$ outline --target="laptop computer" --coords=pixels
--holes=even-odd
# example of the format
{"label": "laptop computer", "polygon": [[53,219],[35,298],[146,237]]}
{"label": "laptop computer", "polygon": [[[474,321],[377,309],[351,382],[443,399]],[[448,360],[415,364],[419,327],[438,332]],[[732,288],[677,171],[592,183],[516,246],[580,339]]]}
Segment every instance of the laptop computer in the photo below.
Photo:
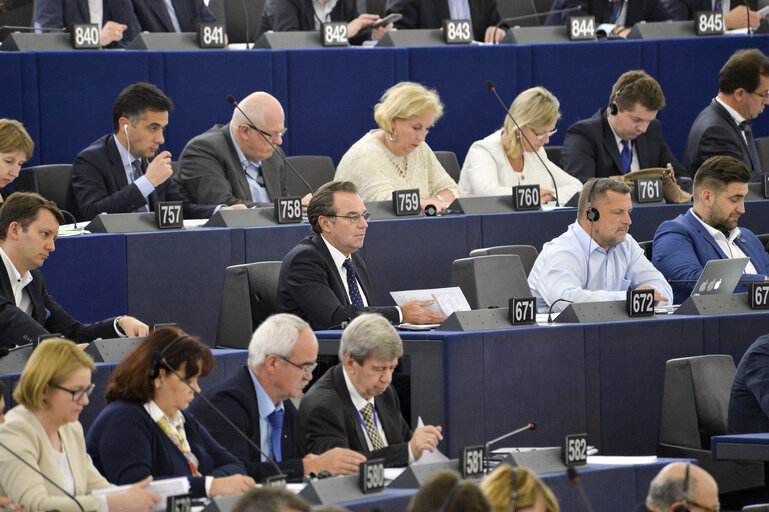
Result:
{"label": "laptop computer", "polygon": [[722,259],[709,260],[706,264],[699,278],[692,291],[691,295],[701,295],[732,294],[734,290],[739,282],[745,268],[750,259],[746,257],[744,258]]}

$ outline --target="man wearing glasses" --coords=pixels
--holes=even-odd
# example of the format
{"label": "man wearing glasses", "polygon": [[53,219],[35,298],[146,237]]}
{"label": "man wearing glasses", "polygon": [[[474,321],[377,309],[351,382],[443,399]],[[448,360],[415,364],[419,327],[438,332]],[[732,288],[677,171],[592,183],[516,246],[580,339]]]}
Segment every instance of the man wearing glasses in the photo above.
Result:
{"label": "man wearing glasses", "polygon": [[287,195],[285,163],[281,157],[272,153],[283,151],[279,147],[286,132],[284,112],[278,100],[266,92],[254,92],[238,103],[240,109],[234,109],[231,121],[226,125],[217,124],[207,131],[195,137],[188,142],[181,154],[178,180],[190,201],[206,204],[244,204],[249,207],[269,205],[275,198]]}
{"label": "man wearing glasses", "polygon": [[665,105],[665,98],[658,82],[641,70],[631,70],[621,75],[612,88],[608,104],[589,119],[579,121],[569,128],[564,139],[561,164],[563,169],[584,183],[595,177],[609,177],[649,168],[665,167],[669,164],[673,165],[676,176],[689,176],[688,170],[681,165],[669,148],[663,137],[661,124],[656,118],[657,114]]}
{"label": "man wearing glasses", "polygon": [[[328,471],[333,475],[358,473],[358,464],[366,460],[363,456],[349,449],[335,448],[318,455],[306,455],[305,440],[298,435],[297,411],[290,399],[300,397],[304,388],[312,378],[312,372],[317,366],[318,342],[309,325],[294,315],[278,314],[270,317],[256,329],[249,345],[248,364],[229,378],[212,387],[205,394],[239,429],[260,445],[261,451],[275,460],[290,480],[301,480],[303,476]],[[243,463],[249,475],[258,481],[275,474],[275,468],[206,404],[197,399],[191,406],[190,410],[208,430],[218,442]]]}
{"label": "man wearing glasses", "polygon": [[752,181],[757,181],[763,172],[751,127],[750,121],[762,113],[766,104],[769,100],[769,58],[757,49],[739,50],[733,54],[719,72],[719,91],[717,96],[696,118],[689,133],[684,153],[684,164],[693,174],[706,159],[715,155],[731,156],[745,163],[751,173]]}
{"label": "man wearing glasses", "polygon": [[379,313],[392,323],[438,324],[444,320],[445,316],[425,308],[433,301],[417,301],[406,303],[399,307],[393,306],[379,307],[373,305],[374,295],[370,282],[365,259],[358,250],[363,246],[369,216],[354,184],[350,182],[332,181],[320,187],[309,202],[307,213],[314,234],[301,241],[283,259],[278,284],[277,311],[295,314],[308,321],[313,330],[338,329],[343,327],[359,314],[367,312]]}

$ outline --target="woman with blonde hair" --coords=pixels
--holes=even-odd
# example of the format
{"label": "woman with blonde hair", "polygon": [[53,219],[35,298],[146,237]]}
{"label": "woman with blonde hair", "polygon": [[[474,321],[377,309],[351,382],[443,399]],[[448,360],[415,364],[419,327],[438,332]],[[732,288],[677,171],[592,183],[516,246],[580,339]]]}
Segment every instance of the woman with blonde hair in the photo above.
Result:
{"label": "woman with blonde hair", "polygon": [[512,103],[510,111],[520,128],[506,115],[502,129],[476,142],[470,147],[464,162],[459,183],[463,190],[470,196],[510,195],[512,186],[523,185],[539,185],[542,204],[555,199],[553,181],[540,159],[546,164],[556,181],[560,204],[565,203],[574,195],[580,192],[582,186],[581,182],[561,169],[548,159],[544,146],[549,143],[550,136],[556,133],[555,125],[560,117],[559,103],[556,97],[543,87],[534,87],[521,92]]}
{"label": "woman with blonde hair", "polygon": [[445,171],[425,141],[428,131],[443,114],[443,106],[436,91],[427,89],[419,83],[401,82],[387,90],[374,108],[374,118],[380,128],[367,133],[346,152],[338,165],[335,177],[335,181],[352,181],[357,187],[363,201],[391,200],[393,190],[419,189],[422,206],[430,204],[441,210],[446,208],[454,199],[462,194],[461,189]]}
{"label": "woman with blonde hair", "polygon": [[481,482],[480,487],[491,503],[493,512],[559,512],[559,505],[551,490],[531,471],[524,467],[514,467],[508,464],[500,464]]}
{"label": "woman with blonde hair", "polygon": [[22,164],[32,158],[34,150],[34,143],[22,124],[18,121],[9,119],[2,118],[0,121],[0,202],[3,202],[10,193],[6,187],[18,177],[20,170]]}
{"label": "woman with blonde hair", "polygon": [[[36,348],[26,364],[13,397],[19,404],[6,414],[6,421],[0,427],[0,494],[9,497],[29,510],[58,510],[62,512],[76,512],[84,510],[104,512],[146,511],[157,508],[160,496],[142,489],[150,483],[151,477],[133,485],[129,489],[106,496],[92,495],[92,491],[113,486],[96,469],[86,451],[82,427],[78,421],[79,414],[88,403],[94,386],[91,382],[91,374],[94,368],[93,360],[71,341],[59,338],[45,340]],[[51,481],[44,479],[41,473],[46,475]]]}

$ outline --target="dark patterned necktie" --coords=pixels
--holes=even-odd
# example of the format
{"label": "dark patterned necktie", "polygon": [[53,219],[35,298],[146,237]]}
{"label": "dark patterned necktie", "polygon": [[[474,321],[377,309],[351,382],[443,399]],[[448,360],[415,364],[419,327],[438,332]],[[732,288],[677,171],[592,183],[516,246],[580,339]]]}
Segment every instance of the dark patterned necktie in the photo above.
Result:
{"label": "dark patterned necktie", "polygon": [[343,266],[347,272],[347,282],[351,304],[357,307],[365,307],[361,296],[360,289],[357,282],[357,278],[355,270],[350,258],[349,258],[344,261]]}
{"label": "dark patterned necktie", "polygon": [[373,407],[371,403],[367,403],[360,411],[365,427],[374,450],[385,448],[385,445],[380,436],[377,428],[373,420]]}

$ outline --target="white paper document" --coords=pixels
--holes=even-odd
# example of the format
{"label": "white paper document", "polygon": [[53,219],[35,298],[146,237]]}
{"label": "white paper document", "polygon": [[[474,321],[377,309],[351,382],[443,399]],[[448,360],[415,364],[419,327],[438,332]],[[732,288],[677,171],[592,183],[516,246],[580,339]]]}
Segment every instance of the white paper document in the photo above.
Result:
{"label": "white paper document", "polygon": [[417,301],[426,301],[431,300],[435,302],[426,308],[441,313],[448,316],[457,311],[468,311],[471,309],[463,293],[459,287],[448,287],[446,288],[440,288],[416,290],[397,291],[391,292],[391,296],[397,305],[400,306],[408,302]]}
{"label": "white paper document", "polygon": [[[188,494],[189,492],[189,481],[187,477],[172,478],[156,480],[153,481],[144,489],[162,496],[162,503],[165,503],[167,497]],[[109,488],[97,489],[92,492],[93,495],[108,495],[126,490],[132,486],[130,484]]]}
{"label": "white paper document", "polygon": [[[445,462],[449,460],[448,456],[447,458],[437,447],[431,453],[428,449],[423,451],[420,458],[413,463],[413,465],[431,464],[432,463]],[[424,423],[421,417],[419,415],[417,428],[424,427]]]}

